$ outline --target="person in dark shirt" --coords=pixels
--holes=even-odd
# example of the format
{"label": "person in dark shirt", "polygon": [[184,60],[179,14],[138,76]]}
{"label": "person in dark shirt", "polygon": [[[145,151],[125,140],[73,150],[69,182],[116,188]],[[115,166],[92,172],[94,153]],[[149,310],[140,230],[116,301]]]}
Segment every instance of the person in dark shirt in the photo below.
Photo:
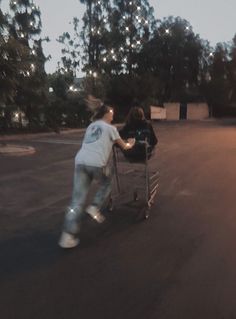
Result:
{"label": "person in dark shirt", "polygon": [[134,161],[145,160],[146,156],[145,148],[146,146],[145,141],[147,144],[147,158],[149,159],[153,152],[155,146],[158,142],[156,135],[152,126],[150,122],[146,120],[143,109],[140,107],[132,107],[129,112],[124,126],[119,132],[121,137],[124,139],[135,138],[136,142],[133,148],[124,152],[125,157],[129,159]]}

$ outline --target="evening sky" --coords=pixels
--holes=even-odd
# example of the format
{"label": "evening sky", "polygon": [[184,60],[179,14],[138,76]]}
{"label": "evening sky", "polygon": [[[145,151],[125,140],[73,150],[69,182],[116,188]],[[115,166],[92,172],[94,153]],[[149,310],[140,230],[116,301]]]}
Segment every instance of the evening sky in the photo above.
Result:
{"label": "evening sky", "polygon": [[[158,19],[162,19],[171,15],[176,17],[177,16],[187,20],[192,26],[195,33],[199,34],[202,39],[209,40],[211,45],[214,47],[217,42],[227,42],[231,41],[236,32],[236,21],[235,17],[236,7],[236,0],[227,0],[223,1],[217,0],[149,0],[150,5],[154,6],[155,17]],[[51,73],[55,71],[57,64],[61,56],[61,45],[56,40],[63,32],[67,31],[72,32],[72,26],[70,22],[76,15],[80,20],[86,7],[80,3],[79,0],[34,0],[35,4],[39,5],[41,11],[42,25],[42,36],[49,36],[51,42],[44,44],[44,51],[46,55],[50,54],[52,58],[46,65],[46,71]],[[8,7],[9,0],[2,0],[2,7],[5,12]]]}

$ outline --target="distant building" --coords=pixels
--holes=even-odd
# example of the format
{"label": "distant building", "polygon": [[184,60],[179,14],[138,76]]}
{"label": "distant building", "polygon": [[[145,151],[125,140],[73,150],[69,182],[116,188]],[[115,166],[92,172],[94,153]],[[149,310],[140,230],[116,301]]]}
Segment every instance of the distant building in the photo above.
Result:
{"label": "distant building", "polygon": [[164,103],[164,107],[156,106],[152,106],[150,107],[151,119],[166,120],[199,120],[209,118],[209,107],[207,103]]}

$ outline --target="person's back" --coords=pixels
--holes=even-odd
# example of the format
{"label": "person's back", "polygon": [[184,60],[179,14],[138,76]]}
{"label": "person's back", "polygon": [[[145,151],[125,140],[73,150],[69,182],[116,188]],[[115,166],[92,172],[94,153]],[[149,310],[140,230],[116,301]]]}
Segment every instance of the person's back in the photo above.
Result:
{"label": "person's back", "polygon": [[154,146],[157,144],[157,139],[154,132],[152,125],[145,119],[141,119],[143,120],[137,120],[130,123],[125,124],[123,128],[119,131],[121,137],[125,139],[130,138],[135,138],[137,142],[138,141],[147,141],[149,145]]}
{"label": "person's back", "polygon": [[[130,150],[125,151],[124,154],[126,157],[132,160],[145,160],[146,156],[146,150],[148,158],[150,158],[153,150],[158,141],[152,126],[151,123],[146,120],[142,108],[136,107],[130,109],[126,122],[123,128],[119,131],[120,135],[123,139],[135,138],[136,142],[134,147]],[[144,144],[146,141],[147,145]]]}
{"label": "person's back", "polygon": [[119,136],[117,136],[117,132],[116,128],[112,125],[100,119],[90,124],[87,129],[83,141],[82,146],[76,156],[75,161],[76,164],[81,164],[98,167],[103,167],[107,165],[108,159],[112,149],[114,142]]}

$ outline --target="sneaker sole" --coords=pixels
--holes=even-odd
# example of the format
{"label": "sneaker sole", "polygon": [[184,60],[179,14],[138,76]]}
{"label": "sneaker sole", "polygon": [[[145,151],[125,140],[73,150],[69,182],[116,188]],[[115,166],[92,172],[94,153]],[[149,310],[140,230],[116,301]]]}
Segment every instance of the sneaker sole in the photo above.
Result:
{"label": "sneaker sole", "polygon": [[63,239],[61,239],[58,241],[58,245],[62,248],[66,249],[71,248],[73,248],[79,245],[80,241],[79,239],[75,239],[72,241],[66,243]]}
{"label": "sneaker sole", "polygon": [[78,242],[71,244],[67,244],[67,245],[61,242],[58,242],[58,244],[61,248],[66,249],[68,249],[76,247],[79,245],[79,240]]}

